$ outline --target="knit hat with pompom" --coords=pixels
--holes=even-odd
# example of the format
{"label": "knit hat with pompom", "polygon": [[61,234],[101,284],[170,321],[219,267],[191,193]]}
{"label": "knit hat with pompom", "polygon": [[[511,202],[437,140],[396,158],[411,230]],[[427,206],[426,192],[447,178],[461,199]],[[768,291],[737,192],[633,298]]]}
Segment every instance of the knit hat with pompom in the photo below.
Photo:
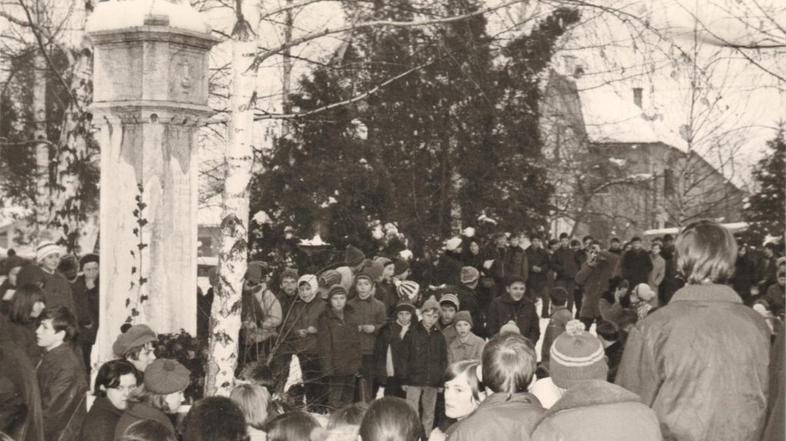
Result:
{"label": "knit hat with pompom", "polygon": [[567,389],[586,380],[606,380],[608,367],[602,342],[596,337],[586,331],[583,323],[578,320],[571,320],[566,325],[565,332],[558,336],[551,346],[549,368],[553,383],[560,388]]}

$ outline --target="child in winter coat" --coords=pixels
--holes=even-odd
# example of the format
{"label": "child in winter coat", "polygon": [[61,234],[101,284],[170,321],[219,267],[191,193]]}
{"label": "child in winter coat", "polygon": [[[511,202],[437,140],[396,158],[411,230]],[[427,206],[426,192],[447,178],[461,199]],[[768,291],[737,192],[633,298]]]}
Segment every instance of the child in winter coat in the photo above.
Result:
{"label": "child in winter coat", "polygon": [[354,398],[355,382],[355,375],[359,370],[361,361],[359,348],[360,336],[357,322],[353,309],[347,306],[348,292],[342,285],[338,284],[331,287],[328,293],[329,308],[325,310],[318,323],[318,345],[320,353],[320,362],[323,376],[327,377],[329,393],[328,403],[331,408],[337,409],[352,403]]}
{"label": "child in winter coat", "polygon": [[439,318],[439,305],[433,296],[425,301],[421,309],[422,318],[406,335],[402,344],[402,364],[404,368],[404,379],[403,383],[407,400],[414,409],[422,408],[420,415],[425,433],[430,433],[433,427],[438,389],[442,384],[443,377],[447,364],[447,346],[445,338],[436,325]]}
{"label": "child in winter coat", "polygon": [[361,367],[360,374],[365,384],[363,401],[368,402],[372,400],[373,386],[374,347],[377,334],[387,318],[384,304],[374,296],[376,275],[365,270],[356,276],[355,285],[357,296],[347,303],[353,308],[358,325],[358,329],[360,333],[360,341],[359,348],[361,355]]}
{"label": "child in winter coat", "polygon": [[474,334],[471,330],[473,326],[473,321],[469,311],[459,311],[456,315],[454,321],[454,326],[458,335],[448,346],[448,363],[451,364],[461,361],[470,360],[480,360],[485,343],[483,339]]}
{"label": "child in winter coat", "polygon": [[439,302],[440,308],[439,315],[439,319],[437,326],[445,336],[446,342],[449,345],[457,338],[457,334],[455,326],[455,318],[456,314],[459,309],[459,303],[457,295],[452,293],[445,293],[440,297]]}
{"label": "child in winter coat", "polygon": [[384,386],[384,395],[405,398],[406,394],[401,387],[403,372],[402,361],[401,357],[403,341],[414,320],[417,325],[416,308],[410,303],[401,302],[395,308],[396,319],[384,324],[377,337],[374,351],[376,383]]}

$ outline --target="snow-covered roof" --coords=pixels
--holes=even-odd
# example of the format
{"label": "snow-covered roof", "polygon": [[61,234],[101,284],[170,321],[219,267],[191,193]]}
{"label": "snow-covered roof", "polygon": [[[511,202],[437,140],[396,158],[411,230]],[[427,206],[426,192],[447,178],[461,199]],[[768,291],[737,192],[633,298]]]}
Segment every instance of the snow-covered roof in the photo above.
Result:
{"label": "snow-covered roof", "polygon": [[594,82],[582,78],[575,80],[581,105],[581,109],[589,141],[600,143],[651,143],[662,142],[683,151],[687,151],[687,144],[678,134],[668,128],[657,118],[648,118],[642,110],[630,99],[623,98],[612,85]]}
{"label": "snow-covered roof", "polygon": [[165,0],[137,0],[125,1],[112,0],[98,3],[95,9],[89,18],[86,27],[86,32],[92,32],[122,29],[144,26],[146,16],[163,16],[168,17],[170,27],[198,33],[208,34],[212,31],[205,19],[199,12],[187,5],[175,4]]}

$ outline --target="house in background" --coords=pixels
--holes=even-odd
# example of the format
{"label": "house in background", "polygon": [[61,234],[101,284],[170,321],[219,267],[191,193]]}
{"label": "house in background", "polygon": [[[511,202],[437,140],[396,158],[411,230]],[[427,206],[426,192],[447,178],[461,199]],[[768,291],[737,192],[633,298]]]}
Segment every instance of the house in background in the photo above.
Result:
{"label": "house in background", "polygon": [[727,223],[740,221],[745,193],[689,146],[683,138],[665,126],[657,116],[649,115],[642,108],[644,98],[642,88],[632,88],[628,97],[620,96],[612,85],[592,83],[583,78],[583,70],[573,57],[566,57],[560,72],[552,70],[547,79],[541,103],[541,134],[544,144],[544,154],[555,189],[552,234],[566,233],[581,237],[588,234],[604,242],[615,235],[624,239],[643,234],[646,230],[678,227],[696,219],[708,218]]}

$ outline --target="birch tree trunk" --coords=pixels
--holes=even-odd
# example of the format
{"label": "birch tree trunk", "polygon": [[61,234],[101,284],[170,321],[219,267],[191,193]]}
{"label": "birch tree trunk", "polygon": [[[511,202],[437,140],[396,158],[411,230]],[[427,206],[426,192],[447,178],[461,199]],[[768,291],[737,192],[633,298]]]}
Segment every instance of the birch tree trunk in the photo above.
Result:
{"label": "birch tree trunk", "polygon": [[50,179],[49,166],[50,145],[47,140],[46,83],[46,76],[47,66],[43,54],[36,52],[34,59],[34,72],[32,96],[33,102],[33,115],[35,127],[34,136],[36,140],[42,141],[37,144],[35,149],[36,167],[36,193],[34,223],[33,228],[35,237],[38,238],[39,234],[46,230],[48,222],[50,194],[49,177]]}
{"label": "birch tree trunk", "polygon": [[238,361],[238,338],[241,325],[241,299],[243,278],[247,269],[249,206],[248,186],[250,181],[253,162],[251,139],[253,120],[253,105],[251,98],[255,88],[255,72],[250,68],[251,56],[256,51],[256,44],[250,37],[250,33],[241,31],[232,42],[232,68],[233,74],[231,104],[230,141],[226,155],[226,169],[224,186],[219,259],[219,286],[215,295],[211,313],[208,362],[205,395],[228,395],[234,383],[234,374]]}

